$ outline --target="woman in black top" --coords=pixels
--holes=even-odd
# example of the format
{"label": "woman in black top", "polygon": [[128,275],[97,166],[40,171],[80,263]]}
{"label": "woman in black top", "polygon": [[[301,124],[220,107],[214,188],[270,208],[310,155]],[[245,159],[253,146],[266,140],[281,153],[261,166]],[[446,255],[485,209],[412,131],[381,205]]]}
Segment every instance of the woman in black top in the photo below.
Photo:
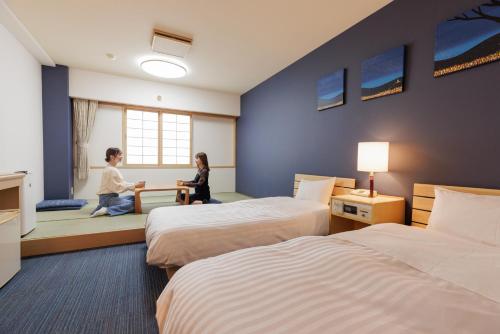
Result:
{"label": "woman in black top", "polygon": [[[208,183],[209,175],[210,168],[209,167],[207,156],[204,152],[200,152],[195,155],[195,161],[198,168],[198,171],[193,181],[177,181],[177,185],[181,185],[195,188],[195,193],[189,195],[189,204],[205,204],[209,202],[210,198],[210,188]],[[178,190],[177,195],[177,201],[183,205],[185,196],[185,195],[180,193]]]}

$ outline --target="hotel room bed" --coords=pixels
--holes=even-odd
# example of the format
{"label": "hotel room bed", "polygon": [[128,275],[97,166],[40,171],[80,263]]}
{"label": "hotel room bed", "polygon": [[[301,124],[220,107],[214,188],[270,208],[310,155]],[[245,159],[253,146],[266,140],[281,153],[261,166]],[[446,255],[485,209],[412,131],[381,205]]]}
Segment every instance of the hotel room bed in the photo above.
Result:
{"label": "hotel room bed", "polygon": [[180,269],[169,283],[157,301],[157,319],[160,333],[431,333],[499,333],[500,323],[500,190],[451,187],[446,188],[416,184],[414,189],[412,227],[396,224],[381,224],[354,231],[325,236],[306,236],[273,245],[246,249],[194,262]]}
{"label": "hotel room bed", "polygon": [[288,197],[273,197],[267,198],[246,200],[218,205],[203,205],[159,208],[152,211],[148,217],[146,225],[147,263],[161,267],[176,266],[182,266],[195,260],[209,257],[248,247],[272,244],[305,235],[327,235],[329,230],[329,206],[321,203],[296,199]]}
{"label": "hotel room bed", "polygon": [[383,224],[357,231],[322,237],[302,237],[275,245],[246,249],[195,262],[180,269],[169,283],[157,302],[157,319],[161,333],[426,333],[498,333],[500,326],[500,292],[498,281],[500,274],[500,252],[498,248],[482,245],[436,232],[395,224]]}
{"label": "hotel room bed", "polygon": [[[260,199],[254,199],[216,205],[199,205],[158,208],[151,211],[146,222],[146,242],[148,246],[147,259],[148,264],[166,268],[179,267],[199,259],[210,257],[245,248],[272,244],[302,236],[315,235],[327,235],[329,231],[330,209],[329,205],[315,201],[285,197],[269,197]],[[296,174],[295,189],[299,187],[301,180],[322,180],[329,179],[335,182],[333,193],[347,192],[347,186],[354,187],[354,180]],[[327,195],[328,200],[332,193],[330,188]]]}

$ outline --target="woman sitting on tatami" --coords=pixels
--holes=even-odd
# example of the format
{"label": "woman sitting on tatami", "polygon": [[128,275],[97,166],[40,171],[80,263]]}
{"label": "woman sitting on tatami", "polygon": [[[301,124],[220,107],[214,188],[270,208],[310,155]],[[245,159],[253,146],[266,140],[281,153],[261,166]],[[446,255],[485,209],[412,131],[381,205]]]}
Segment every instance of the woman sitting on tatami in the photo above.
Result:
{"label": "woman sitting on tatami", "polygon": [[122,161],[123,155],[122,151],[118,148],[108,148],[106,151],[106,156],[105,161],[109,163],[104,169],[99,190],[97,194],[99,197],[99,204],[90,217],[95,217],[108,214],[108,215],[113,216],[134,212],[135,199],[133,195],[121,197],[118,194],[129,190],[132,191],[137,187],[144,187],[145,183],[144,181],[133,183],[126,182],[120,172],[115,166]]}
{"label": "woman sitting on tatami", "polygon": [[[200,152],[195,155],[195,161],[198,168],[198,171],[193,181],[184,181],[178,180],[177,184],[182,186],[195,187],[195,193],[189,195],[189,204],[207,204],[210,200],[210,188],[208,182],[210,168],[209,167],[207,155],[203,152]],[[178,191],[177,194],[177,200],[180,204],[184,204],[185,195]]]}

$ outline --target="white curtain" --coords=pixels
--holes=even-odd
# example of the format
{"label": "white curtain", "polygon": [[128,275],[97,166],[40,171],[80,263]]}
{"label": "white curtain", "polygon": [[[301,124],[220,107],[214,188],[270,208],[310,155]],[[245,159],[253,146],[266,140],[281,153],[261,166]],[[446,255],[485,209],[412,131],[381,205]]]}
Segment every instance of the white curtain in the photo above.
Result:
{"label": "white curtain", "polygon": [[78,180],[83,180],[87,179],[89,170],[87,151],[88,144],[94,124],[98,103],[97,101],[78,99],[73,99],[73,135],[75,142],[74,159],[76,176]]}

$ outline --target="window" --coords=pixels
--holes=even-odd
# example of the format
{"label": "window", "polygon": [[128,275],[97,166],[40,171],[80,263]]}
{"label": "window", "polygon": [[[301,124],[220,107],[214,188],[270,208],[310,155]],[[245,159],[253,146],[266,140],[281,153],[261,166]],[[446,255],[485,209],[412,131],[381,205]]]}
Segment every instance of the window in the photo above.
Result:
{"label": "window", "polygon": [[158,164],[158,113],[135,110],[127,110],[126,129],[127,127],[126,148],[126,164]]}
{"label": "window", "polygon": [[190,164],[190,155],[191,157],[190,147],[191,117],[187,115],[181,115],[165,113],[162,113],[163,145],[162,149],[163,155],[162,159],[163,164]]}
{"label": "window", "polygon": [[165,112],[147,111],[132,109],[126,109],[126,132],[125,136],[126,144],[126,152],[125,163],[131,165],[189,165],[191,161],[191,116]]}

